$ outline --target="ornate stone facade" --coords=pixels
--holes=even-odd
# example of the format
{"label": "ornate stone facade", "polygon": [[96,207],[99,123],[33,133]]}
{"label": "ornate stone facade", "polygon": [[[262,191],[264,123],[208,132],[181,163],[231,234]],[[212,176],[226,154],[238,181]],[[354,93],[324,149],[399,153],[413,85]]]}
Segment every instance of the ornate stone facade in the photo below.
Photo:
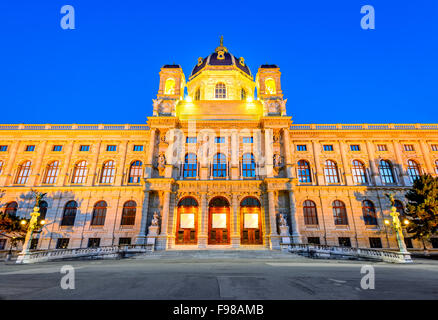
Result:
{"label": "ornate stone facade", "polygon": [[[292,124],[291,117],[286,115],[286,101],[281,90],[280,71],[276,65],[261,65],[254,81],[244,59],[232,56],[222,44],[207,58],[199,58],[186,85],[184,74],[179,65],[164,65],[161,71],[159,91],[153,103],[153,114],[145,125],[0,125],[0,177],[1,203],[4,210],[16,210],[20,216],[29,216],[33,206],[29,197],[31,188],[47,193],[45,218],[47,222],[32,247],[40,249],[135,243],[146,243],[149,226],[159,227],[155,249],[202,248],[243,248],[264,247],[278,249],[286,231],[292,242],[311,242],[332,245],[345,245],[396,249],[396,239],[391,230],[385,228],[383,219],[389,216],[389,203],[383,194],[390,192],[395,193],[401,211],[404,204],[404,194],[419,173],[438,174],[438,124]],[[408,246],[420,250],[423,245],[412,240]],[[189,96],[183,97],[185,86]],[[259,96],[254,100],[255,87]]]}

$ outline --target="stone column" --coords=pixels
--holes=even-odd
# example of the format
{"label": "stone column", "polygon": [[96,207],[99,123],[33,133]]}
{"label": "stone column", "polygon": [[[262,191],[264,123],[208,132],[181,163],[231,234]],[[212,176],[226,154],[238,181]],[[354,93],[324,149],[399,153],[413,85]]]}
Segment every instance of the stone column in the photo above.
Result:
{"label": "stone column", "polygon": [[233,193],[232,197],[232,201],[231,230],[231,243],[233,248],[237,248],[240,247],[240,240],[241,242],[240,235],[241,232],[240,227],[240,210],[239,206],[238,195]]}
{"label": "stone column", "polygon": [[292,155],[290,145],[290,137],[289,130],[290,129],[287,128],[283,129],[284,144],[285,150],[285,159],[286,161],[285,166],[288,178],[292,178],[293,176],[293,172]]}
{"label": "stone column", "polygon": [[207,242],[208,236],[207,231],[208,216],[207,195],[206,193],[201,193],[201,210],[198,211],[198,247],[201,248],[206,248],[208,241]]}
{"label": "stone column", "polygon": [[315,140],[313,141],[312,142],[312,147],[314,155],[315,165],[315,170],[317,181],[316,181],[318,185],[324,185],[325,183],[324,177],[324,173],[320,163],[320,146],[319,141]]}
{"label": "stone column", "polygon": [[144,193],[144,197],[142,209],[141,214],[142,214],[141,218],[140,229],[138,234],[136,238],[136,244],[145,244],[146,242],[147,219],[148,215],[149,201],[149,195],[150,197],[149,191],[145,191]]}
{"label": "stone column", "polygon": [[166,160],[165,177],[167,178],[171,178],[173,177],[173,173],[174,165],[175,160],[173,156],[174,151],[177,146],[175,144],[175,136],[173,128],[166,133],[166,140],[169,143],[166,152]]}
{"label": "stone column", "polygon": [[65,155],[64,162],[60,163],[61,170],[60,168],[59,176],[56,183],[56,186],[63,186],[70,183],[69,178],[69,168],[73,171],[74,167],[74,163],[72,167],[71,164],[71,160],[74,147],[75,143],[76,142],[72,141],[66,145],[65,148]]}
{"label": "stone column", "polygon": [[[117,186],[120,186],[124,184],[124,173],[126,165],[126,158],[128,146],[128,142],[126,141],[125,143],[121,143],[120,145],[120,149],[119,151],[122,156],[120,163],[116,163],[116,170],[115,183],[113,183]],[[128,169],[127,173],[129,176],[129,166]]]}
{"label": "stone column", "polygon": [[232,129],[231,132],[231,156],[230,177],[232,180],[236,180],[240,178],[239,163],[239,149],[238,134],[237,129]]}
{"label": "stone column", "polygon": [[279,249],[280,247],[280,239],[279,235],[277,231],[277,221],[275,205],[275,200],[274,191],[270,190],[272,191],[268,191],[268,203],[269,207],[270,227],[270,248],[273,249]]}
{"label": "stone column", "polygon": [[290,213],[291,222],[290,220],[291,227],[292,239],[293,243],[302,243],[300,235],[296,217],[296,204],[295,195],[293,190],[290,190],[289,193]]}
{"label": "stone column", "polygon": [[371,184],[375,184],[373,185],[381,186],[382,184],[381,178],[379,174],[378,168],[376,163],[377,159],[375,158],[374,147],[371,141],[367,140],[366,143],[367,152],[369,159],[370,168],[371,172],[371,181],[368,182]]}
{"label": "stone column", "polygon": [[29,181],[29,185],[34,186],[35,186],[42,183],[42,179],[41,178],[44,174],[45,169],[44,166],[42,171],[41,169],[42,165],[42,161],[46,151],[47,140],[44,140],[36,147],[41,150],[39,150],[35,163],[32,164],[32,168],[31,175]]}
{"label": "stone column", "polygon": [[434,175],[436,174],[436,171],[435,171],[430,159],[430,153],[428,149],[428,147],[425,141],[421,140],[419,140],[420,147],[421,151],[427,171],[427,173]]}
{"label": "stone column", "polygon": [[89,165],[88,171],[88,175],[86,183],[87,186],[91,186],[95,185],[99,183],[99,175],[100,171],[98,165],[99,158],[100,154],[100,150],[102,141],[99,141],[96,146],[96,151],[93,159],[91,164],[87,163],[88,167]]}
{"label": "stone column", "polygon": [[152,172],[154,149],[155,145],[156,129],[151,129],[150,132],[150,138],[149,142],[148,151],[146,159],[145,168],[145,178],[151,178],[152,176]]}
{"label": "stone column", "polygon": [[3,174],[0,178],[0,185],[3,186],[11,184],[15,183],[14,182],[15,177],[13,177],[13,170],[15,162],[15,159],[19,148],[21,144],[19,140],[11,145],[9,152],[8,161],[5,161],[4,164],[5,168]]}
{"label": "stone column", "polygon": [[343,183],[347,185],[353,185],[353,182],[351,170],[351,166],[347,159],[345,152],[344,145],[345,147],[345,141],[341,140],[340,142],[339,140],[339,146],[341,155],[342,165],[344,175],[344,179]]}
{"label": "stone column", "polygon": [[273,177],[273,148],[272,150],[273,143],[273,139],[272,135],[273,135],[272,129],[265,129],[264,133],[265,141],[265,171],[266,177]]}
{"label": "stone column", "polygon": [[401,148],[400,144],[398,140],[393,140],[393,144],[396,157],[397,165],[400,171],[399,174],[399,180],[401,179],[400,183],[406,186],[408,186],[412,184],[407,174],[405,173],[403,159],[401,153]]}

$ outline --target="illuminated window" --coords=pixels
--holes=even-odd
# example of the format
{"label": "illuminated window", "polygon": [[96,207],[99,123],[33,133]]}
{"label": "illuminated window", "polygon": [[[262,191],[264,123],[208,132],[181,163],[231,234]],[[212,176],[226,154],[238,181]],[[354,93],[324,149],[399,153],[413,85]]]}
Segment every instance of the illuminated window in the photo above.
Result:
{"label": "illuminated window", "polygon": [[306,225],[318,225],[317,209],[316,205],[313,201],[309,200],[305,200],[303,204],[303,210],[304,220]]}
{"label": "illuminated window", "polygon": [[16,213],[18,209],[18,203],[14,201],[8,203],[5,208],[4,213],[8,215],[16,215]]}
{"label": "illuminated window", "polygon": [[175,93],[175,80],[172,78],[168,78],[165,83],[165,90],[164,94],[167,95],[174,95]]}
{"label": "illuminated window", "polygon": [[272,78],[268,78],[266,79],[265,80],[265,89],[266,93],[272,95],[276,94],[276,86],[275,82]]}
{"label": "illuminated window", "polygon": [[220,82],[216,84],[215,89],[215,98],[218,99],[226,99],[227,94],[226,91],[226,87],[224,83]]}
{"label": "illuminated window", "polygon": [[335,162],[331,160],[327,160],[325,163],[325,167],[324,171],[327,183],[332,184],[339,183],[339,177],[337,165]]}
{"label": "illuminated window", "polygon": [[107,209],[107,203],[104,201],[99,201],[94,205],[93,210],[92,216],[91,225],[96,226],[103,226],[105,222],[106,215]]}
{"label": "illuminated window", "polygon": [[102,171],[101,176],[100,183],[107,184],[113,183],[115,172],[115,162],[112,160],[105,162],[102,167]]}
{"label": "illuminated window", "polygon": [[346,209],[345,205],[342,201],[336,200],[334,200],[332,205],[333,209],[334,221],[335,225],[348,225],[348,221]]}
{"label": "illuminated window", "polygon": [[366,200],[362,202],[362,206],[363,218],[366,226],[367,225],[377,225],[377,217],[375,208],[374,204],[370,201],[368,200]]}
{"label": "illuminated window", "polygon": [[74,224],[77,211],[77,206],[78,208],[77,202],[72,200],[72,201],[67,202],[67,203],[64,208],[63,217],[62,216],[61,226],[73,226]]}
{"label": "illuminated window", "polygon": [[125,203],[123,207],[121,221],[121,225],[134,225],[135,223],[136,209],[136,202],[131,200],[126,202]]}
{"label": "illuminated window", "polygon": [[131,162],[129,173],[128,182],[129,183],[140,183],[142,174],[142,162],[138,160]]}
{"label": "illuminated window", "polygon": [[249,153],[245,153],[242,157],[242,175],[247,178],[250,177],[255,177],[255,160],[253,154]]}
{"label": "illuminated window", "polygon": [[246,92],[244,88],[242,88],[241,91],[241,100],[246,100],[246,96],[247,96]]}
{"label": "illuminated window", "polygon": [[357,160],[353,160],[352,165],[352,171],[353,179],[356,184],[363,184],[367,183],[367,181],[365,171],[365,167],[364,165],[361,161]]}
{"label": "illuminated window", "polygon": [[380,175],[384,184],[394,184],[395,180],[394,176],[391,162],[387,160],[381,160],[379,164],[379,167]]}
{"label": "illuminated window", "polygon": [[226,158],[224,154],[219,153],[215,155],[213,161],[213,173],[212,171],[213,177],[226,177],[226,171],[227,163]]}
{"label": "illuminated window", "polygon": [[410,178],[411,182],[413,182],[420,177],[420,167],[418,163],[416,161],[412,160],[408,160],[408,169],[407,167],[408,174]]}
{"label": "illuminated window", "polygon": [[200,94],[201,96],[200,88],[197,88],[195,92],[194,99],[196,101],[200,100]]}
{"label": "illuminated window", "polygon": [[185,155],[185,157],[183,169],[183,174],[184,178],[193,178],[197,176],[197,158],[196,154],[192,153],[189,153]]}
{"label": "illuminated window", "polygon": [[297,164],[298,176],[299,182],[302,183],[312,183],[311,174],[310,166],[308,162],[304,160],[300,160]]}
{"label": "illuminated window", "polygon": [[15,184],[26,184],[27,181],[29,177],[31,170],[31,161],[25,161],[18,167],[17,176],[15,182]]}
{"label": "illuminated window", "polygon": [[76,164],[73,171],[72,182],[74,184],[82,184],[86,182],[87,172],[87,162],[85,161],[81,161],[77,163]]}
{"label": "illuminated window", "polygon": [[43,181],[44,184],[52,184],[56,183],[57,176],[59,171],[59,161],[53,161],[47,165],[45,175]]}

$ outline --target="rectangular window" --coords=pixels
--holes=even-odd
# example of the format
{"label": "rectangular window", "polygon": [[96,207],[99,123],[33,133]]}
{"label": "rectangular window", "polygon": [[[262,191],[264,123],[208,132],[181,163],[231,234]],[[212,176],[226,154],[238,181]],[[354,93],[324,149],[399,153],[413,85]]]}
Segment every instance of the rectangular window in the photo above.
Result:
{"label": "rectangular window", "polygon": [[186,143],[197,143],[197,137],[186,137]]}
{"label": "rectangular window", "polygon": [[4,250],[6,247],[6,239],[0,239],[0,250]]}
{"label": "rectangular window", "polygon": [[387,145],[383,144],[378,144],[377,147],[378,151],[387,151]]}
{"label": "rectangular window", "polygon": [[412,238],[406,237],[404,239],[406,247],[409,248],[413,248]]}
{"label": "rectangular window", "polygon": [[338,238],[339,246],[347,247],[351,247],[351,241],[349,237],[340,237]]}
{"label": "rectangular window", "polygon": [[6,152],[8,148],[8,146],[6,145],[1,145],[0,148],[0,152]]}
{"label": "rectangular window", "polygon": [[25,151],[27,151],[31,152],[35,150],[35,145],[27,145]]}
{"label": "rectangular window", "polygon": [[333,151],[333,145],[323,145],[323,150],[326,151]]}
{"label": "rectangular window", "polygon": [[54,151],[58,152],[62,151],[62,145],[54,145],[52,151]]}
{"label": "rectangular window", "polygon": [[370,248],[382,248],[382,243],[381,238],[377,237],[370,237],[369,240],[370,244]]}
{"label": "rectangular window", "polygon": [[350,145],[350,150],[353,151],[360,151],[360,145]]}
{"label": "rectangular window", "polygon": [[430,238],[430,242],[431,242],[433,248],[437,249],[438,247],[438,238]]}
{"label": "rectangular window", "polygon": [[308,240],[308,244],[315,244],[319,245],[320,243],[320,238],[318,237],[308,237],[307,240]]}
{"label": "rectangular window", "polygon": [[143,151],[143,145],[134,145],[133,150],[134,151]]}
{"label": "rectangular window", "polygon": [[225,137],[215,137],[215,143],[225,143]]}
{"label": "rectangular window", "polygon": [[38,243],[38,238],[34,239],[33,238],[30,245],[30,249],[33,250],[37,249]]}
{"label": "rectangular window", "polygon": [[410,144],[405,144],[404,146],[404,150],[407,151],[414,151],[414,146]]}
{"label": "rectangular window", "polygon": [[438,151],[438,144],[432,144],[431,147],[432,151]]}
{"label": "rectangular window", "polygon": [[120,238],[119,239],[119,245],[130,245],[131,243],[131,238],[126,238],[122,237]]}
{"label": "rectangular window", "polygon": [[307,145],[297,145],[297,151],[307,151]]}
{"label": "rectangular window", "polygon": [[253,143],[253,137],[243,137],[242,139],[242,143]]}
{"label": "rectangular window", "polygon": [[81,145],[79,149],[79,151],[89,151],[90,147],[89,145]]}
{"label": "rectangular window", "polygon": [[116,151],[117,150],[117,146],[115,145],[107,145],[107,147],[106,151]]}
{"label": "rectangular window", "polygon": [[88,241],[88,248],[95,248],[100,246],[100,238],[89,238]]}
{"label": "rectangular window", "polygon": [[68,247],[69,242],[69,238],[60,238],[58,239],[57,240],[56,249],[67,249]]}

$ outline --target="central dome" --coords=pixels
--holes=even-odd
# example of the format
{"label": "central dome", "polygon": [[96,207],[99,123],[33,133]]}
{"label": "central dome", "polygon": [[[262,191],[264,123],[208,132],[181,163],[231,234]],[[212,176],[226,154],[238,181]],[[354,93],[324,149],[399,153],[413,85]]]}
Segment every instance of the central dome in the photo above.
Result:
{"label": "central dome", "polygon": [[249,68],[245,63],[243,57],[239,58],[236,57],[230,53],[229,53],[227,48],[223,46],[223,37],[221,37],[220,46],[216,48],[215,52],[211,54],[205,58],[199,57],[197,65],[193,69],[190,78],[194,78],[205,68],[211,66],[211,67],[230,66],[234,66],[247,75],[252,78],[251,72]]}

